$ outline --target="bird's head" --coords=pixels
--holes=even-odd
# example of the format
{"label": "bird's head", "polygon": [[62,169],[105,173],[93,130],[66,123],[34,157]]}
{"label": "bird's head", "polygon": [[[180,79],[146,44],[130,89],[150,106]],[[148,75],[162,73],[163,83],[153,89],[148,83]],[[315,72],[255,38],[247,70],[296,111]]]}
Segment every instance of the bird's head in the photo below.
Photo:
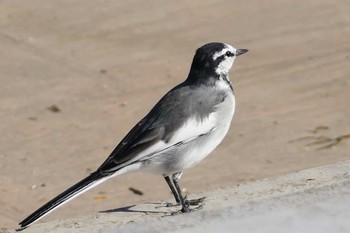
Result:
{"label": "bird's head", "polygon": [[200,73],[204,72],[208,75],[217,75],[221,76],[223,75],[227,76],[231,68],[236,57],[245,53],[249,50],[245,49],[237,49],[228,44],[216,42],[212,42],[204,45],[202,47],[198,48],[192,62],[191,71],[193,73]]}

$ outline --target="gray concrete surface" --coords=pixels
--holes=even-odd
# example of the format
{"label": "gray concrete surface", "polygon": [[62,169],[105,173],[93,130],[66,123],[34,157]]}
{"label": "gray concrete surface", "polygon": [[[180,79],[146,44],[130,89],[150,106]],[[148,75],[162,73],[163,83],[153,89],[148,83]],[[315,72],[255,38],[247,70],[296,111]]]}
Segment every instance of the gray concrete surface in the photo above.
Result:
{"label": "gray concrete surface", "polygon": [[126,232],[189,232],[193,233],[206,232],[266,232],[270,233],[277,232],[330,232],[335,233],[350,232],[350,172],[350,160],[341,163],[305,170],[274,178],[243,184],[235,187],[198,194],[207,197],[204,208],[199,211],[193,213],[170,216],[171,211],[175,211],[177,207],[165,208],[163,203],[151,203],[106,211],[95,215],[38,224],[32,226],[24,230],[25,233],[34,233],[49,232],[56,233],[69,232],[86,233],[99,232],[103,233]]}

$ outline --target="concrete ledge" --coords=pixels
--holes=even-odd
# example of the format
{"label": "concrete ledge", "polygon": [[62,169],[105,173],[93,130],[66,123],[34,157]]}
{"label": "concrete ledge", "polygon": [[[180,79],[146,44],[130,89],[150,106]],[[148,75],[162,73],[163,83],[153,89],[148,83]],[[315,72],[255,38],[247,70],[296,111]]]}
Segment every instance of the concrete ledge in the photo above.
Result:
{"label": "concrete ledge", "polygon": [[28,233],[59,233],[68,232],[83,233],[99,232],[103,233],[126,232],[212,232],[295,232],[350,232],[350,171],[350,160],[344,162],[316,168],[309,169],[279,177],[243,184],[235,187],[198,194],[198,197],[207,196],[204,209],[192,213],[173,216],[169,216],[172,211],[179,209],[175,207],[167,208],[161,203],[152,203],[110,210],[90,216],[84,216],[79,218],[35,224],[21,232]]}

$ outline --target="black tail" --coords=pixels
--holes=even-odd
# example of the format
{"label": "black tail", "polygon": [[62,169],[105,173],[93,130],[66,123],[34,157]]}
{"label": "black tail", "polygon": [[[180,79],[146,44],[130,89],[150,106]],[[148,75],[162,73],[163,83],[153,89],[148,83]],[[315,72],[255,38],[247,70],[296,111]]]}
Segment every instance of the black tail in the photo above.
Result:
{"label": "black tail", "polygon": [[56,208],[81,194],[85,191],[104,181],[109,178],[108,176],[104,176],[102,175],[98,172],[94,172],[84,179],[79,182],[60,194],[44,205],[38,209],[18,224],[23,228],[24,228],[43,217],[44,216],[52,211]]}

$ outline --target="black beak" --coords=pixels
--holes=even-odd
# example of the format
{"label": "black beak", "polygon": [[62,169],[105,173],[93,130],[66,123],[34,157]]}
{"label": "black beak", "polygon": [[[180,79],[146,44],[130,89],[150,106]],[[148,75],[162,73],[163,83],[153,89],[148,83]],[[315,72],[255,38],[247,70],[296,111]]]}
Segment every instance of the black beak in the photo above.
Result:
{"label": "black beak", "polygon": [[236,56],[242,55],[243,54],[249,51],[248,49],[237,49],[236,52]]}

